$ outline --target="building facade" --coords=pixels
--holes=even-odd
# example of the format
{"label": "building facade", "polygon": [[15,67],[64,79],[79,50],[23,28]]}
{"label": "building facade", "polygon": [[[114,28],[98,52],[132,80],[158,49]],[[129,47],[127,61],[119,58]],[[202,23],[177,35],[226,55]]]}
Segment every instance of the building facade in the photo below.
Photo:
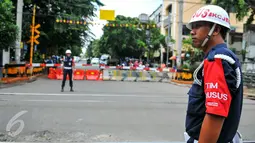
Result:
{"label": "building facade", "polygon": [[[170,24],[170,35],[176,42],[170,47],[176,57],[177,53],[177,43],[181,40],[188,37],[190,33],[190,30],[186,28],[186,24],[187,24],[194,13],[200,8],[206,4],[201,0],[183,0],[183,11],[182,20],[183,24],[182,29],[182,33],[178,32],[179,12],[179,0],[162,0],[163,3],[151,14],[151,19],[153,19],[157,24],[160,28],[162,34],[166,36],[168,35],[168,25]],[[230,13],[229,15],[230,17],[231,31],[229,35],[228,41],[229,47],[234,49],[239,53],[243,48],[243,30],[244,30],[243,26],[247,19],[248,18],[244,18],[241,22],[236,19],[236,14],[234,13]],[[238,54],[239,59],[242,61],[241,59],[242,59],[241,55],[242,54]],[[178,39],[179,35],[180,34],[182,34],[182,39]],[[169,21],[168,17],[170,17],[170,23]]]}
{"label": "building facade", "polygon": [[162,24],[161,18],[162,20],[161,16],[162,17],[163,4],[162,4],[154,11],[153,12],[149,17],[149,19],[154,21],[157,25],[157,27],[161,27],[161,22]]}

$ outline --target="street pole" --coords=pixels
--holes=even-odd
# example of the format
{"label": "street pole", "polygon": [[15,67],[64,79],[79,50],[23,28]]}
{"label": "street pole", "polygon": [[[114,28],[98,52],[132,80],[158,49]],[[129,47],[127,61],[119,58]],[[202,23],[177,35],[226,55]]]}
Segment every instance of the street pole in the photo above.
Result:
{"label": "street pole", "polygon": [[146,42],[148,47],[147,56],[147,61],[149,64],[149,60],[150,56],[149,58],[150,54],[150,33],[149,29],[146,29],[146,40],[147,38]]}
{"label": "street pole", "polygon": [[163,63],[163,49],[162,51],[163,46],[161,44],[160,47],[160,51],[161,55],[160,53],[161,57],[160,55],[160,62],[162,66]]}
{"label": "street pole", "polygon": [[19,30],[18,33],[18,37],[16,41],[15,55],[15,59],[16,63],[20,63],[21,48],[20,43],[21,45],[22,29],[22,23],[23,7],[23,0],[18,0],[17,3],[17,8],[16,25],[17,25]]}
{"label": "street pole", "polygon": [[168,67],[169,57],[169,51],[170,47],[169,44],[171,40],[171,14],[169,11],[168,18],[168,31],[167,44],[167,54],[166,63],[166,67]]}
{"label": "street pole", "polygon": [[177,61],[176,59],[177,63],[177,68],[180,68],[181,64],[181,57],[182,41],[182,35],[183,21],[182,23],[183,15],[183,0],[179,0],[179,14],[178,29],[178,42],[177,57]]}
{"label": "street pole", "polygon": [[[31,39],[30,54],[30,66],[32,66],[33,51],[34,41],[34,28],[32,28],[31,31],[32,31],[31,35]],[[35,17],[36,9],[36,5],[34,4],[33,12],[32,21],[32,27],[36,26],[35,25]]]}

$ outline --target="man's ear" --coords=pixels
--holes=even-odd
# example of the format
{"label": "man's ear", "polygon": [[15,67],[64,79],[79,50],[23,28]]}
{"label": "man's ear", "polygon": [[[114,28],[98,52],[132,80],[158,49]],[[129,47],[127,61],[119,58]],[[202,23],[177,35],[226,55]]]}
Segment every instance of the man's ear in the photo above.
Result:
{"label": "man's ear", "polygon": [[220,34],[221,28],[220,26],[216,25],[215,29],[212,35],[215,36]]}

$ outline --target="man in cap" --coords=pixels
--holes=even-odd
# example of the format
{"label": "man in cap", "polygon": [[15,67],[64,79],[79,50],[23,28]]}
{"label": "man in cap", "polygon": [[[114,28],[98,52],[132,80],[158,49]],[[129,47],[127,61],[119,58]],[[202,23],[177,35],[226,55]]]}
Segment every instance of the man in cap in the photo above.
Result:
{"label": "man in cap", "polygon": [[69,77],[69,79],[70,91],[74,92],[72,91],[74,91],[73,88],[73,76],[72,78],[73,72],[74,64],[73,60],[71,56],[71,50],[66,50],[66,57],[64,57],[63,64],[63,79],[61,89],[62,93],[64,90],[65,85],[67,74]]}
{"label": "man in cap", "polygon": [[187,26],[191,31],[193,46],[202,50],[205,54],[203,62],[199,66],[194,72],[194,82],[188,93],[189,97],[186,119],[186,131],[184,134],[186,142],[191,143],[197,142],[202,143],[237,143],[241,142],[241,136],[237,131],[239,124],[242,110],[243,98],[243,85],[241,67],[239,60],[236,56],[227,46],[224,41],[227,33],[230,29],[229,17],[226,11],[219,6],[211,5],[206,5],[198,10],[192,17]]}

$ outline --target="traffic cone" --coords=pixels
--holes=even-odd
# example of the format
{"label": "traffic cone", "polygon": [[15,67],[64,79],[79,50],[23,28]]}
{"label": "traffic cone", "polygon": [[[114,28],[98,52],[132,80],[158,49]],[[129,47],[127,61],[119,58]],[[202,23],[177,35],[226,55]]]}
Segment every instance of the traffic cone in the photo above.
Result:
{"label": "traffic cone", "polygon": [[99,77],[98,81],[103,81],[103,78],[102,73],[101,71]]}

